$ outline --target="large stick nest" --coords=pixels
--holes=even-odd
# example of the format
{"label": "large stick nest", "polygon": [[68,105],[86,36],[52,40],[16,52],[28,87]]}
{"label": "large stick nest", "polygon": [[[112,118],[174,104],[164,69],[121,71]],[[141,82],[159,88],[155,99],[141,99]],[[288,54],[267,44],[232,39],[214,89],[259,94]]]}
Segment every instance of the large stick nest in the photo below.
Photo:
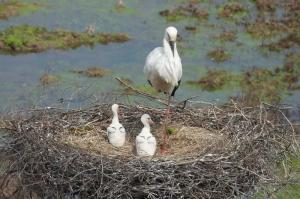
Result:
{"label": "large stick nest", "polygon": [[[87,109],[70,111],[55,109],[32,110],[27,113],[27,117],[15,118],[11,120],[11,138],[5,152],[6,156],[13,162],[6,174],[17,173],[21,176],[22,183],[27,190],[33,190],[40,196],[44,198],[146,198],[231,198],[251,195],[266,184],[280,184],[280,180],[275,175],[275,168],[277,163],[296,146],[294,130],[290,123],[280,109],[265,105],[257,107],[240,107],[234,103],[221,107],[211,106],[203,108],[189,108],[173,110],[171,123],[189,128],[207,130],[214,138],[223,137],[222,141],[205,146],[205,148],[190,146],[193,152],[180,154],[179,150],[174,150],[172,156],[157,154],[153,159],[142,159],[128,153],[113,153],[119,150],[111,147],[108,151],[102,148],[95,150],[85,147],[81,148],[66,142],[66,137],[73,132],[80,132],[75,136],[86,136],[83,132],[92,130],[93,134],[98,132],[99,137],[104,136],[103,130],[105,130],[111,119],[110,104],[98,105]],[[139,118],[144,112],[151,115],[156,124],[153,128],[156,136],[160,139],[159,123],[163,118],[164,110],[145,106],[131,106],[121,105],[124,115],[122,122],[128,133],[128,144],[131,145],[142,126]],[[169,137],[176,136],[180,136],[180,130]],[[99,146],[104,143],[99,141]],[[186,147],[183,151],[188,151]]]}

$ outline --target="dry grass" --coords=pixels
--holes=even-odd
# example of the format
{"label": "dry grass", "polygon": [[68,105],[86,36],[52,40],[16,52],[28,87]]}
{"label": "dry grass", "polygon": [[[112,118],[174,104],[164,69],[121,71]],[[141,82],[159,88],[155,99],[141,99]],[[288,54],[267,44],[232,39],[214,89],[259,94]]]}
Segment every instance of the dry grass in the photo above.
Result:
{"label": "dry grass", "polygon": [[[169,136],[169,149],[167,154],[160,154],[158,149],[155,158],[161,159],[165,159],[174,160],[174,161],[183,159],[188,156],[198,155],[206,152],[213,148],[218,144],[222,148],[219,144],[224,141],[224,136],[215,132],[213,133],[203,128],[195,127],[191,127],[185,126],[178,124],[169,124],[175,130],[175,134]],[[72,128],[68,130],[63,134],[61,142],[75,148],[83,149],[91,153],[103,155],[109,157],[115,157],[120,156],[123,158],[132,158],[135,154],[135,146],[134,137],[128,138],[125,145],[120,148],[114,147],[110,145],[107,139],[106,133],[101,126],[96,124],[92,126],[86,126],[78,128]],[[164,142],[162,136],[163,132],[161,128],[157,128],[152,132],[157,139],[158,145]],[[137,135],[139,131],[135,132],[128,132],[126,133]],[[104,125],[108,126],[109,124]]]}

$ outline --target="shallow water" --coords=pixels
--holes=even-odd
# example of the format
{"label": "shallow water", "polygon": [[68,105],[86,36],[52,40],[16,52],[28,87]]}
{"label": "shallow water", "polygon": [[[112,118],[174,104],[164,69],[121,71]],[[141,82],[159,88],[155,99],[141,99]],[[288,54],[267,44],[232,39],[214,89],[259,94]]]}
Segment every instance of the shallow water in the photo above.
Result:
{"label": "shallow water", "polygon": [[[187,85],[186,81],[198,78],[203,74],[206,68],[222,68],[234,71],[242,71],[254,67],[261,67],[272,68],[282,65],[286,54],[290,51],[300,51],[299,47],[281,53],[271,52],[262,52],[257,46],[262,42],[252,38],[244,32],[244,27],[217,18],[218,5],[226,1],[222,0],[206,0],[200,5],[211,13],[208,21],[199,21],[192,19],[188,19],[181,21],[169,22],[158,14],[161,10],[173,7],[184,1],[162,0],[143,1],[133,0],[123,0],[128,8],[119,13],[114,7],[116,1],[94,0],[85,1],[79,0],[42,0],[38,1],[29,0],[25,2],[38,2],[46,5],[36,12],[0,21],[0,30],[12,25],[26,24],[43,26],[52,29],[61,28],[76,31],[83,31],[85,27],[91,24],[95,26],[97,31],[112,32],[126,32],[132,37],[131,41],[121,44],[97,45],[92,48],[84,47],[66,51],[56,50],[50,50],[40,53],[23,54],[15,56],[11,55],[0,55],[0,110],[5,112],[9,110],[33,106],[60,106],[75,107],[84,106],[103,97],[107,93],[118,88],[118,83],[112,78],[118,76],[132,79],[135,85],[147,85],[142,71],[146,55],[154,48],[161,45],[165,27],[172,24],[177,27],[183,40],[178,46],[183,65],[183,83],[176,96],[181,99],[194,95],[199,95],[201,100],[219,103],[227,101],[230,96],[235,96],[238,90],[234,88],[221,91],[209,92],[202,90],[198,87]],[[93,66],[101,66],[111,70],[111,75],[101,78],[90,78],[69,72],[74,69],[84,69]],[[206,54],[217,47],[222,47],[232,55],[232,59],[221,63],[212,62]],[[223,43],[215,40],[213,36],[218,35],[224,29],[237,31],[237,39],[233,42]],[[40,85],[39,78],[46,73],[56,75],[59,79],[59,83],[45,87]],[[296,91],[291,95],[285,97],[283,103],[294,105],[299,105],[300,92]],[[254,20],[257,11],[251,1],[242,1],[251,11],[249,21]],[[195,25],[198,29],[197,33],[189,33],[183,28],[187,25]],[[282,15],[279,9],[277,16]]]}

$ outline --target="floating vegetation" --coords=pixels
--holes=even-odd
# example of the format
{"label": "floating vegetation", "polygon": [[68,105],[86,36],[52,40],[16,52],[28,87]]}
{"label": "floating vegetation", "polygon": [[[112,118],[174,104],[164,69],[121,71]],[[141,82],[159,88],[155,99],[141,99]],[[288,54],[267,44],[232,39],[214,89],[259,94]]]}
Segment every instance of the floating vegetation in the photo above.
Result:
{"label": "floating vegetation", "polygon": [[207,54],[207,55],[210,59],[219,63],[219,62],[223,62],[229,60],[231,57],[232,56],[228,53],[224,51],[226,50],[222,49],[218,48],[218,49],[212,51]]}
{"label": "floating vegetation", "polygon": [[227,85],[233,81],[238,81],[236,80],[238,77],[228,71],[224,70],[219,70],[213,69],[215,70],[208,70],[206,75],[200,78],[199,80],[195,81],[188,81],[189,84],[195,84],[200,85],[202,89],[206,90],[211,91],[219,90],[223,88]]}
{"label": "floating vegetation", "polygon": [[74,73],[82,74],[88,77],[102,77],[108,73],[109,71],[106,69],[99,67],[91,67],[84,70],[72,70],[73,74]]}
{"label": "floating vegetation", "polygon": [[230,2],[221,7],[218,14],[219,17],[224,19],[235,20],[241,19],[241,18],[246,16],[248,12],[248,11],[244,6],[243,4],[236,2]]}
{"label": "floating vegetation", "polygon": [[0,19],[7,19],[12,16],[17,16],[25,13],[32,12],[36,10],[40,7],[40,5],[36,3],[22,3],[17,1],[11,0],[4,1],[2,0],[0,3]]}
{"label": "floating vegetation", "polygon": [[59,29],[61,30],[48,31],[46,28],[26,25],[19,25],[10,27],[0,32],[0,51],[8,53],[17,53],[40,52],[51,48],[58,49],[62,49],[64,50],[72,48],[76,48],[83,45],[87,45],[92,46],[98,43],[103,44],[107,44],[111,42],[125,42],[129,40],[129,38],[126,34],[122,33],[111,34],[107,33],[96,33],[92,35],[86,32],[73,32],[65,30]]}
{"label": "floating vegetation", "polygon": [[167,20],[173,21],[180,20],[186,18],[195,18],[201,20],[205,19],[206,21],[208,18],[209,14],[207,11],[200,8],[197,3],[191,2],[189,2],[189,3],[181,5],[173,9],[169,9],[161,11],[159,13],[161,16],[166,17]]}
{"label": "floating vegetation", "polygon": [[232,31],[225,31],[227,30],[224,31],[219,35],[215,37],[214,38],[219,40],[223,42],[229,42],[227,41],[231,42],[235,40],[236,38],[236,32]]}
{"label": "floating vegetation", "polygon": [[256,22],[248,25],[247,28],[246,27],[248,33],[255,38],[269,38],[277,36],[286,32],[287,30],[285,25],[283,25],[280,21],[270,20],[272,21],[257,20]]}
{"label": "floating vegetation", "polygon": [[56,76],[48,74],[45,74],[41,76],[40,79],[41,84],[44,86],[51,84],[56,83],[58,82],[58,78]]}

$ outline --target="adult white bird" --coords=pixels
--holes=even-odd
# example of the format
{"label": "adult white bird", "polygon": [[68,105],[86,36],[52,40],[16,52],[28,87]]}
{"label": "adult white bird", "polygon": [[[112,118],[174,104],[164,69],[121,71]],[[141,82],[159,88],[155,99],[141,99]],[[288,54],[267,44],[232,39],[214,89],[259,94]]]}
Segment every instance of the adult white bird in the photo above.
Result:
{"label": "adult white bird", "polygon": [[119,122],[118,113],[118,108],[119,108],[118,104],[113,104],[111,108],[111,109],[113,113],[113,117],[112,122],[107,129],[107,134],[110,145],[111,144],[116,147],[120,147],[124,145],[126,137],[126,133],[125,129],[121,123]]}
{"label": "adult white bird", "polygon": [[182,67],[181,60],[177,51],[176,41],[177,37],[177,29],[171,26],[166,28],[164,37],[163,42],[163,47],[158,47],[151,51],[148,55],[145,62],[144,71],[147,77],[149,84],[153,87],[159,92],[163,92],[168,95],[168,105],[166,117],[168,117],[170,110],[170,103],[171,97],[174,97],[175,93],[179,86],[181,81],[182,73]]}
{"label": "adult white bird", "polygon": [[136,138],[136,147],[137,155],[140,156],[152,156],[155,154],[156,148],[156,141],[155,137],[151,134],[150,125],[151,124],[153,124],[153,122],[148,114],[144,114],[143,116],[142,114],[141,120],[144,125],[143,129],[142,130],[138,135]]}

